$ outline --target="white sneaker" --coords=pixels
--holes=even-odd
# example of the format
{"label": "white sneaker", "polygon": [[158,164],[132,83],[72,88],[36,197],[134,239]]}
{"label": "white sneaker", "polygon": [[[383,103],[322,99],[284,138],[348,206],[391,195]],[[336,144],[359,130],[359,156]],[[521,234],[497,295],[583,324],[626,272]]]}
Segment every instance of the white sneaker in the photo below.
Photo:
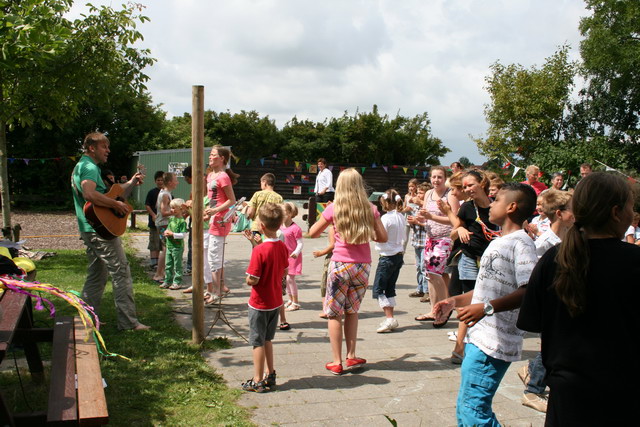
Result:
{"label": "white sneaker", "polygon": [[398,322],[393,318],[389,319],[389,317],[382,322],[377,330],[377,333],[383,333],[390,332],[398,326]]}

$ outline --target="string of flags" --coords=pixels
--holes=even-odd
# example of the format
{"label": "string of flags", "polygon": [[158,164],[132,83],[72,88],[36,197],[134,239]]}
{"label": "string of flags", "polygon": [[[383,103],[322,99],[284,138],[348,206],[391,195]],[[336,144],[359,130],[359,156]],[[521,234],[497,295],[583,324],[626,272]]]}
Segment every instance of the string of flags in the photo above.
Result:
{"label": "string of flags", "polygon": [[[639,181],[634,178],[614,168],[607,165],[599,160],[594,161],[605,167],[605,171],[609,171],[618,173],[626,177],[629,182],[633,183],[637,183]],[[512,174],[512,178],[515,178],[519,171],[524,171],[524,169],[512,164],[509,160],[505,158],[505,162],[501,168],[503,169],[507,169],[512,166],[515,167]],[[544,173],[545,172],[539,171],[539,178],[543,177]],[[566,170],[567,175],[570,176],[572,175],[570,170]],[[564,173],[566,171],[563,170],[561,173]]]}
{"label": "string of flags", "polygon": [[58,162],[66,158],[67,158],[75,162],[77,160],[77,156],[65,156],[61,157],[39,158],[7,158],[9,164],[13,164],[18,161],[22,161],[25,165],[29,165],[30,162],[39,162],[43,164],[48,161],[52,160]]}

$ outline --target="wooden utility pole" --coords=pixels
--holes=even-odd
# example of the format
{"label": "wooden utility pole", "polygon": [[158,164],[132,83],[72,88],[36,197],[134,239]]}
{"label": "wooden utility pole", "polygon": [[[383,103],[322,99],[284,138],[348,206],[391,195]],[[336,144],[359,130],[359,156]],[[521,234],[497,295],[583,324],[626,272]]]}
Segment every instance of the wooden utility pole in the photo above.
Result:
{"label": "wooden utility pole", "polygon": [[204,340],[204,301],[203,296],[204,280],[203,273],[204,269],[203,240],[203,206],[204,182],[202,178],[204,174],[204,86],[193,85],[192,90],[192,191],[193,196],[192,205],[192,286],[192,342],[200,345]]}

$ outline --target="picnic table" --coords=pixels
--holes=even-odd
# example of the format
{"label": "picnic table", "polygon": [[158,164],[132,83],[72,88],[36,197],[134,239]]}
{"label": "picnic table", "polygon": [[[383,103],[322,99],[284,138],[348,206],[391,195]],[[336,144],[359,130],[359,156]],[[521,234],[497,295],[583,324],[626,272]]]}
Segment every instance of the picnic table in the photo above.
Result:
{"label": "picnic table", "polygon": [[52,342],[52,351],[48,406],[47,412],[13,413],[7,405],[0,389],[0,424],[13,426],[24,425],[102,425],[108,423],[108,414],[97,350],[93,340],[85,341],[83,324],[78,317],[56,317],[54,328],[34,328],[33,323],[33,314],[31,298],[24,294],[5,290],[0,296],[0,365],[4,360],[11,346],[18,346],[23,349],[33,381],[44,382],[44,369],[37,343],[47,341]]}

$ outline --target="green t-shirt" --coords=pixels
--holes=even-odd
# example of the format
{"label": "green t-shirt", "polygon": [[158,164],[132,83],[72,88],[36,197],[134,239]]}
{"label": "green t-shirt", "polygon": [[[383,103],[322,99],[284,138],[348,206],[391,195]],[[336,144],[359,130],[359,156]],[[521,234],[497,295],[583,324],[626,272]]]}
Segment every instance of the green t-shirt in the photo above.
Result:
{"label": "green t-shirt", "polygon": [[283,199],[281,195],[273,191],[267,190],[262,190],[255,193],[252,197],[249,203],[255,210],[254,220],[251,225],[251,231],[260,231],[259,224],[258,213],[260,208],[266,203],[270,203],[279,204],[283,203]]}
{"label": "green t-shirt", "polygon": [[105,194],[107,189],[101,177],[101,172],[99,167],[91,157],[83,155],[74,168],[71,179],[71,184],[75,210],[78,222],[80,232],[96,232],[88,223],[83,212],[83,208],[86,201],[83,197],[81,183],[87,179],[96,183],[96,191]]}
{"label": "green t-shirt", "polygon": [[[187,233],[187,224],[184,218],[173,217],[170,217],[168,222],[167,229],[175,233]],[[166,237],[166,243],[167,249],[178,248],[183,247],[184,243],[184,239],[175,239],[171,237]]]}

